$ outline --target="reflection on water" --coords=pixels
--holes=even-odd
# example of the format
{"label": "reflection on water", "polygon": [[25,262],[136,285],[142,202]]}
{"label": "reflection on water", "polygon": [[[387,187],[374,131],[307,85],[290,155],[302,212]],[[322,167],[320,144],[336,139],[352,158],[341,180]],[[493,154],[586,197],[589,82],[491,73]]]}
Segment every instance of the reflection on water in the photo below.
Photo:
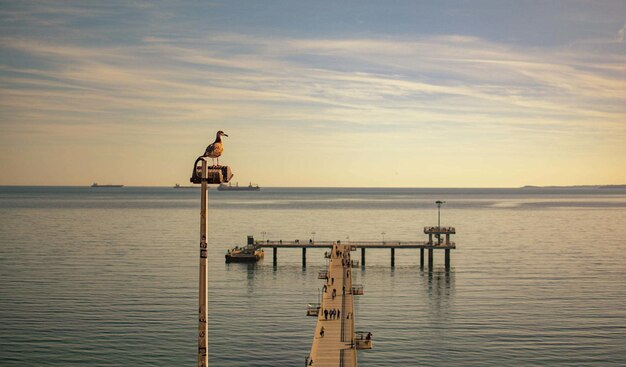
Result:
{"label": "reflection on water", "polygon": [[434,319],[443,320],[450,315],[450,309],[454,303],[454,269],[446,270],[445,267],[438,267],[432,270],[423,271],[421,274],[421,283],[422,289],[429,299],[431,306],[429,309],[431,315]]}

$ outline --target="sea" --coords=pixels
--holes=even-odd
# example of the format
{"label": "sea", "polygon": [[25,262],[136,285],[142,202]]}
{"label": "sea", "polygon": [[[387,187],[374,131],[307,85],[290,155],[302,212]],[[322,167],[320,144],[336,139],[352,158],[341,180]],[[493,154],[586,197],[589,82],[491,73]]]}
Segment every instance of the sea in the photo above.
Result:
{"label": "sea", "polygon": [[[358,351],[358,366],[626,366],[626,189],[546,189],[264,188],[259,192],[223,192],[209,189],[209,365],[214,366],[303,366],[313,338],[315,318],[306,316],[306,304],[317,302],[322,282],[316,277],[325,264],[323,249],[308,249],[306,267],[302,266],[300,249],[280,249],[274,268],[271,248],[258,264],[225,264],[224,254],[231,247],[244,245],[249,234],[260,240],[341,241],[374,240],[416,241],[426,239],[422,228],[437,224],[436,200],[446,201],[441,210],[441,224],[456,227],[450,270],[445,270],[442,252],[436,252],[434,269],[419,269],[419,250],[396,250],[395,267],[390,266],[390,250],[366,250],[366,267],[353,269],[354,282],[364,285],[364,294],[355,300],[355,329],[373,333],[373,349]],[[157,187],[92,188],[86,187],[0,187],[0,366],[193,366],[197,359],[198,261],[200,190]],[[360,261],[360,250],[352,254]]]}

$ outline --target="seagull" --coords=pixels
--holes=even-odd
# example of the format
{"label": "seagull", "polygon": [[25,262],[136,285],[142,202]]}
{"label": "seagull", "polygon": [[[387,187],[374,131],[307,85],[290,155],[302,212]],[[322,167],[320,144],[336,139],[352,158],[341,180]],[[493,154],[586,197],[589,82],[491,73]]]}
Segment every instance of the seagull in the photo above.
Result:
{"label": "seagull", "polygon": [[[217,164],[219,167],[219,158],[223,151],[223,146],[221,138],[223,136],[229,137],[221,130],[217,132],[215,141],[207,147],[203,156],[204,157],[209,157],[213,159],[217,159]],[[213,160],[213,166],[215,163]]]}

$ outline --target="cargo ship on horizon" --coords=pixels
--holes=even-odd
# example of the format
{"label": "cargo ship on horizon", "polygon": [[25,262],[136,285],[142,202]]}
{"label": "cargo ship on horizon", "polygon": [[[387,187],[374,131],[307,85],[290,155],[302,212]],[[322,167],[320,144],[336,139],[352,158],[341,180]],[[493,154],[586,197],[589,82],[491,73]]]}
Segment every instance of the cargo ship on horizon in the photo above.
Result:
{"label": "cargo ship on horizon", "polygon": [[197,188],[197,186],[181,186],[181,185],[177,183],[173,188],[176,189],[190,189]]}
{"label": "cargo ship on horizon", "polygon": [[239,186],[237,182],[235,186],[233,186],[229,183],[227,186],[224,182],[216,188],[220,191],[260,191],[260,187],[258,185],[254,185],[250,182],[248,186]]}
{"label": "cargo ship on horizon", "polygon": [[119,188],[124,187],[124,185],[112,184],[99,185],[98,183],[94,182],[91,186],[91,187],[96,188]]}

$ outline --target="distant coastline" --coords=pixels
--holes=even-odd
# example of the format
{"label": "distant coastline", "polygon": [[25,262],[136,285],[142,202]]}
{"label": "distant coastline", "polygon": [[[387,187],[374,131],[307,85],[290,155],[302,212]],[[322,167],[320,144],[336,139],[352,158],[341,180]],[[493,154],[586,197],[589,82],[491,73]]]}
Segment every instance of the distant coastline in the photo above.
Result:
{"label": "distant coastline", "polygon": [[584,185],[562,186],[539,186],[527,185],[520,188],[522,189],[626,189],[626,184],[621,185]]}

